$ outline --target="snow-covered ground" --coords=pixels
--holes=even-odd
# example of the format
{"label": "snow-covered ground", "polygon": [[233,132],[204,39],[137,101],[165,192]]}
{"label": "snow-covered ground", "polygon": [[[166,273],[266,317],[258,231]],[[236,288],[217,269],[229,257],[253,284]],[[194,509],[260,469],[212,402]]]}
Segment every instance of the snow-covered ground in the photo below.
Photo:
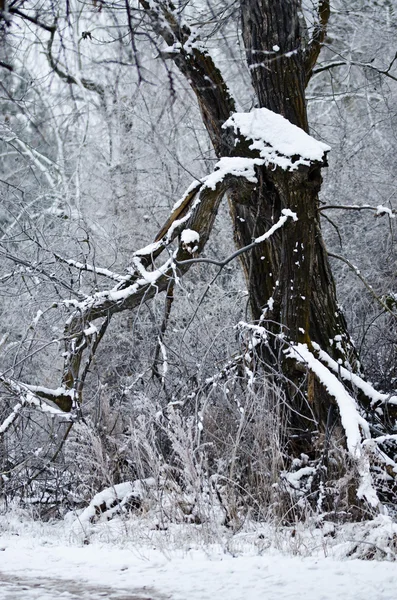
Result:
{"label": "snow-covered ground", "polygon": [[[88,536],[87,531],[71,533],[70,520],[56,523],[38,523],[17,512],[0,515],[0,599],[48,600],[55,597],[76,598],[152,599],[193,600],[286,600],[290,599],[319,600],[395,600],[397,596],[397,565],[394,561],[397,535],[397,527],[388,517],[380,517],[370,524],[345,526],[339,530],[328,524],[326,528],[302,527],[285,529],[266,526],[248,526],[235,535],[222,530],[214,534],[213,530],[191,525],[171,526],[163,531],[152,529],[144,519],[116,519],[92,527]],[[350,557],[367,555],[367,561]]]}

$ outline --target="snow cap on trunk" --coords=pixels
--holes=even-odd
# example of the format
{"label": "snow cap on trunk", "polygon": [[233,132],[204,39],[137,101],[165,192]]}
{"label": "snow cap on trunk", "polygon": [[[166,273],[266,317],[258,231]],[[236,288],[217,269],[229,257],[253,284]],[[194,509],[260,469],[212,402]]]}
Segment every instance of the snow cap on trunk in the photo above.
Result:
{"label": "snow cap on trunk", "polygon": [[224,123],[223,128],[233,127],[235,134],[252,141],[250,145],[250,150],[258,150],[261,157],[266,165],[273,164],[285,170],[296,170],[299,165],[309,165],[314,162],[323,162],[325,153],[331,149],[328,145],[313,138],[302,129],[293,124],[282,116],[265,108],[257,108],[248,113],[235,113]]}

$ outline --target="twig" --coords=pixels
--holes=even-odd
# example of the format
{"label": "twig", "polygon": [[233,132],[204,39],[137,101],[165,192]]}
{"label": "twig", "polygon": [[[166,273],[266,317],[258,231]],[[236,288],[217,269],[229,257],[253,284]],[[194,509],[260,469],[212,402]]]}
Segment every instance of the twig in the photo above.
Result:
{"label": "twig", "polygon": [[333,252],[328,252],[328,255],[333,258],[337,259],[343,262],[348,265],[350,269],[354,272],[374,298],[382,307],[384,311],[389,313],[394,319],[397,319],[397,314],[394,313],[387,305],[375,292],[373,288],[369,283],[362,275],[357,267],[346,258],[340,255],[332,253]]}
{"label": "twig", "polygon": [[311,78],[314,73],[313,68],[318,58],[326,35],[329,18],[331,13],[329,0],[319,0],[318,5],[318,21],[314,27],[313,36],[308,48],[306,62],[306,85],[308,84]]}
{"label": "twig", "polygon": [[161,379],[157,366],[158,361],[160,353],[168,323],[171,311],[174,298],[175,279],[173,277],[169,283],[166,293],[164,315],[159,334],[154,357],[153,361],[152,372],[154,376]]}
{"label": "twig", "polygon": [[[394,215],[396,211],[394,209],[387,209],[387,207],[380,207],[382,206],[375,207],[368,205],[324,205],[319,208],[319,212],[332,209],[339,210],[358,210],[356,211],[369,210],[378,214],[376,216],[382,216],[386,214],[389,214],[389,210],[392,215]],[[381,209],[384,208],[384,210]]]}
{"label": "twig", "polygon": [[324,65],[313,70],[312,75],[315,75],[333,68],[341,66],[357,66],[363,68],[367,68],[372,70],[378,73],[378,74],[386,76],[395,81],[397,81],[397,77],[390,74],[390,70],[394,64],[397,58],[397,53],[386,70],[383,70],[370,63],[361,63],[363,62],[345,60],[341,61],[337,61]]}
{"label": "twig", "polygon": [[21,11],[17,8],[13,7],[9,7],[9,13],[14,14],[27,21],[41,28],[48,32],[53,32],[56,28],[56,23],[52,25],[49,25],[40,20],[37,16],[33,17]]}
{"label": "twig", "polygon": [[293,218],[293,220],[297,220],[295,215],[284,209],[283,213],[278,222],[273,225],[266,233],[256,239],[245,247],[241,248],[222,261],[218,261],[214,259],[204,258],[194,258],[181,261],[175,260],[175,264],[178,266],[195,264],[196,263],[203,263],[212,264],[221,268],[221,269],[237,257],[250,250],[270,237],[278,229],[283,226],[289,217]]}

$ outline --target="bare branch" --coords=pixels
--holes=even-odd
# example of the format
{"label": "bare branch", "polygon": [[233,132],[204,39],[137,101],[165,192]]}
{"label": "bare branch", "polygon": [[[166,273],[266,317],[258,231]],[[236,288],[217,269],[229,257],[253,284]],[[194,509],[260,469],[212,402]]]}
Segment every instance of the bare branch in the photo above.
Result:
{"label": "bare branch", "polygon": [[[47,279],[61,286],[74,296],[80,297],[81,298],[85,296],[77,291],[70,285],[58,277],[54,273],[50,273],[45,269],[38,264],[35,264],[28,261],[15,255],[14,255],[0,247],[0,254],[5,258],[11,261],[15,264],[20,265],[27,268],[33,273],[39,274],[43,276]],[[15,273],[11,273],[6,276],[11,276]]]}
{"label": "bare branch", "polygon": [[357,210],[355,211],[369,210],[375,213],[375,216],[383,216],[387,214],[390,218],[394,218],[396,213],[396,209],[390,209],[381,205],[375,207],[368,205],[324,205],[319,208],[319,212],[326,210],[334,209],[337,210]]}
{"label": "bare branch", "polygon": [[42,21],[36,16],[33,17],[17,8],[13,7],[9,7],[9,13],[14,14],[18,16],[24,20],[29,22],[41,28],[48,32],[54,32],[56,28],[56,23],[49,25]]}
{"label": "bare branch", "polygon": [[85,382],[87,376],[92,362],[95,356],[98,347],[102,339],[106,332],[108,326],[110,322],[110,316],[107,316],[104,320],[100,328],[93,337],[90,349],[90,353],[87,359],[77,386],[77,400],[81,405],[82,399],[82,395]]}
{"label": "bare branch", "polygon": [[127,17],[127,21],[130,34],[131,42],[132,47],[135,59],[138,76],[138,86],[145,80],[142,74],[142,66],[140,61],[139,54],[136,44],[135,39],[135,33],[133,25],[130,4],[129,0],[125,0],[125,5]]}
{"label": "bare branch", "polygon": [[14,71],[14,67],[11,65],[0,60],[0,67],[4,68],[10,72],[12,72]]}
{"label": "bare branch", "polygon": [[81,78],[77,78],[71,75],[62,69],[59,62],[55,60],[52,51],[56,30],[56,21],[53,29],[51,29],[49,40],[47,44],[47,55],[48,61],[51,67],[57,75],[67,83],[84,87],[86,90],[96,92],[101,98],[103,100],[105,93],[105,88],[100,84],[92,81],[83,77]]}
{"label": "bare branch", "polygon": [[329,252],[328,251],[328,255],[333,258],[337,259],[343,262],[348,265],[350,269],[354,272],[380,306],[381,306],[385,312],[389,313],[394,319],[397,319],[397,314],[392,311],[382,299],[376,293],[371,285],[363,276],[360,272],[358,268],[346,258],[340,255]]}
{"label": "bare branch", "polygon": [[397,81],[397,77],[391,74],[390,71],[392,67],[397,59],[397,53],[386,70],[375,66],[371,63],[364,63],[357,61],[347,60],[335,61],[322,66],[318,67],[312,71],[312,76],[328,70],[342,66],[356,66],[362,68],[366,68],[370,69],[395,81]]}
{"label": "bare branch", "polygon": [[163,38],[168,47],[166,52],[167,56],[173,60],[175,64],[188,81],[197,98],[203,121],[209,134],[217,156],[229,156],[233,148],[233,140],[228,132],[221,128],[223,124],[235,110],[235,104],[220,71],[215,65],[211,57],[191,30],[188,23],[181,19],[173,3],[168,0],[161,2],[157,0],[138,0],[150,18],[154,32]]}
{"label": "bare branch", "polygon": [[305,70],[306,68],[306,85],[308,84],[313,73],[313,68],[318,58],[326,35],[328,22],[330,15],[330,4],[329,0],[319,0],[317,12],[318,12],[318,21],[315,25],[312,39],[310,42],[307,52]]}
{"label": "bare branch", "polygon": [[[47,58],[51,67],[58,76],[65,81],[70,84],[78,85],[83,87],[89,91],[94,91],[103,99],[105,92],[105,88],[100,84],[86,78],[78,78],[71,75],[62,67],[61,67],[59,62],[55,60],[52,52],[52,48],[57,28],[57,17],[52,25],[49,25],[40,20],[37,16],[33,16],[21,11],[17,8],[10,7],[9,12],[18,16],[22,19],[31,23],[50,33],[50,37],[47,46]],[[1,61],[0,65],[10,71],[14,70],[12,66],[2,62]]]}
{"label": "bare branch", "polygon": [[347,61],[343,60],[341,61],[335,61],[322,66],[317,67],[317,68],[312,71],[312,76],[316,75],[322,72],[341,66],[345,66],[350,63]]}

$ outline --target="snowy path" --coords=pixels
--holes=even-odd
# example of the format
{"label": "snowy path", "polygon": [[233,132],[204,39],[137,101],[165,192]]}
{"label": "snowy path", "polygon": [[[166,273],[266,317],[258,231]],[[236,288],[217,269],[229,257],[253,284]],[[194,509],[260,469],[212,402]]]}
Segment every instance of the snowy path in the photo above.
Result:
{"label": "snowy path", "polygon": [[152,594],[149,590],[144,590],[140,592],[136,592],[125,590],[120,590],[99,586],[88,585],[78,581],[71,580],[67,581],[44,578],[33,578],[29,577],[25,578],[10,576],[0,572],[0,600],[53,600],[60,597],[64,600],[93,600],[105,598],[108,600],[161,600],[160,596],[156,594]]}
{"label": "snowy path", "polygon": [[20,536],[2,536],[0,540],[0,579],[4,581],[0,588],[0,600],[52,600],[58,596],[67,600],[107,598],[117,600],[236,600],[320,600],[366,600],[397,600],[397,564],[392,562],[337,560],[323,556],[306,558],[287,556],[275,551],[266,551],[262,554],[234,556],[219,549],[210,553],[201,549],[162,553],[158,549],[118,548],[113,545],[96,543],[85,546],[70,545],[66,542],[50,543]]}

